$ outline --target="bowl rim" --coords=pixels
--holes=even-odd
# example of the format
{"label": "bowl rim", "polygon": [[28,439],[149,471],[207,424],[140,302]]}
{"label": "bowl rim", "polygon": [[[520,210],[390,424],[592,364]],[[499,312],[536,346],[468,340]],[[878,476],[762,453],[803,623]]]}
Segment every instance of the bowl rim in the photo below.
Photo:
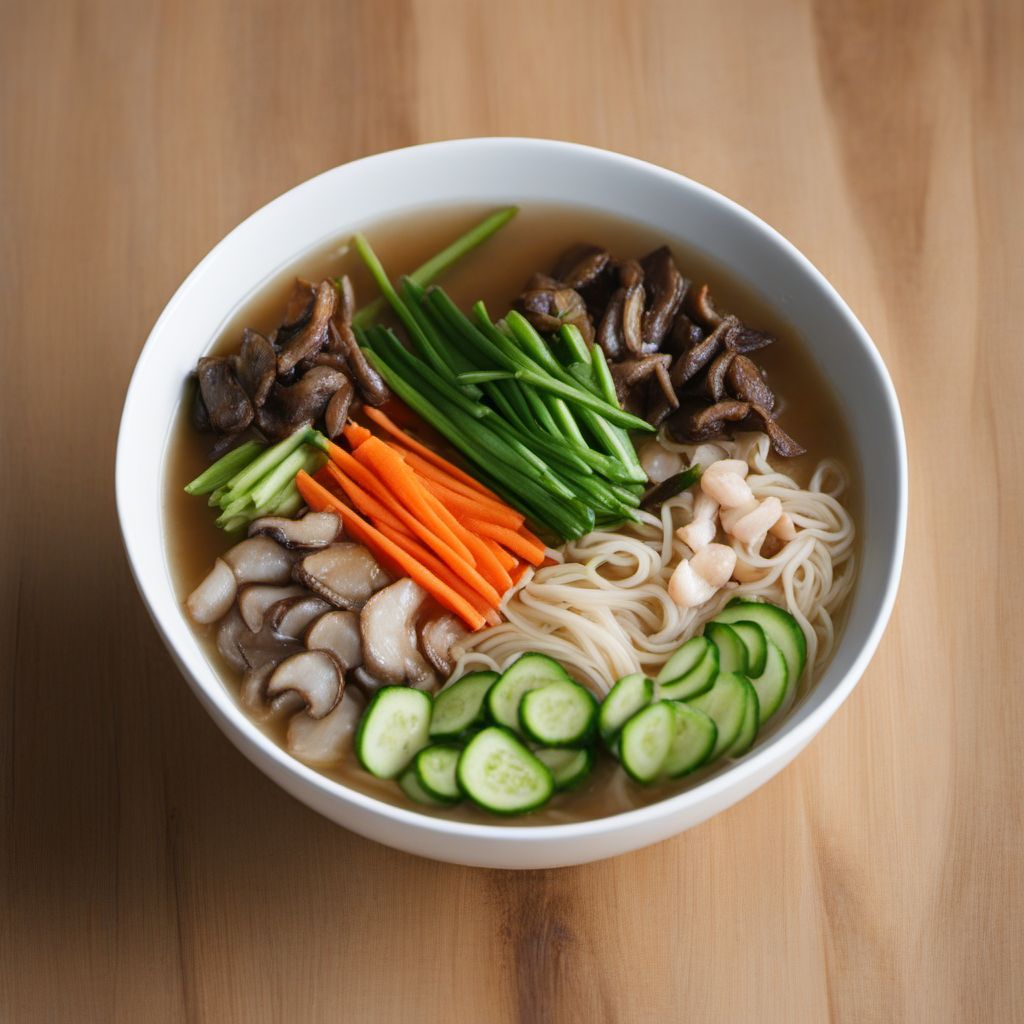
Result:
{"label": "bowl rim", "polygon": [[[380,152],[330,168],[268,201],[221,238],[185,278],[160,313],[138,357],[127,391],[118,432],[115,467],[116,506],[121,534],[132,576],[154,625],[183,675],[216,723],[240,751],[267,775],[268,767],[257,762],[247,743],[287,775],[297,777],[329,800],[349,804],[397,824],[456,839],[501,841],[523,845],[552,840],[586,839],[635,826],[650,825],[702,803],[714,801],[753,777],[774,775],[784,750],[799,752],[831,718],[858,683],[880,642],[896,600],[905,550],[908,498],[908,471],[905,432],[898,399],[890,375],[872,339],[834,287],[797,247],[761,218],[715,190],[680,173],[622,153],[572,142],[511,136],[484,136],[433,142]],[[881,593],[865,638],[848,669],[816,707],[779,729],[760,749],[686,790],[634,809],[580,821],[539,825],[482,824],[437,817],[385,802],[320,773],[289,755],[247,717],[223,684],[209,659],[204,658],[210,679],[200,678],[182,658],[165,628],[154,584],[143,578],[137,566],[128,507],[129,468],[124,447],[134,408],[139,404],[144,366],[152,356],[166,321],[187,298],[201,275],[233,238],[275,206],[341,170],[422,152],[449,151],[456,157],[460,149],[496,146],[525,148],[557,154],[569,152],[653,176],[696,194],[701,200],[746,223],[747,228],[783,250],[829,301],[834,313],[843,319],[880,385],[886,413],[895,430],[891,438],[896,455],[895,538]]]}

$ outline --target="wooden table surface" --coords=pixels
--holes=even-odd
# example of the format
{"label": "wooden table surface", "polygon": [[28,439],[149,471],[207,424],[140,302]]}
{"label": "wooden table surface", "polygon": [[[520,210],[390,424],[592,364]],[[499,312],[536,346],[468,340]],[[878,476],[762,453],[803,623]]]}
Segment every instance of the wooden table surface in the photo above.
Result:
{"label": "wooden table surface", "polygon": [[[1024,320],[1024,7],[1020,3],[880,2],[517,3],[341,2],[274,3],[4,0],[0,5],[0,653],[0,1019],[5,1021],[740,1022],[1009,1021],[1024,1014],[1021,601]],[[333,826],[278,790],[228,744],[187,690],[146,616],[123,559],[113,509],[113,452],[123,390],[150,326],[184,275],[225,232],[272,197],[319,171],[362,155],[427,140],[490,134],[553,136],[620,150],[686,173],[750,207],[792,239],[838,287],[876,340],[898,385],[912,464],[909,543],[899,603],[883,644],[857,691],[797,762],[742,804],[682,836],[633,855],[581,868],[518,874],[445,866],[389,850]]]}

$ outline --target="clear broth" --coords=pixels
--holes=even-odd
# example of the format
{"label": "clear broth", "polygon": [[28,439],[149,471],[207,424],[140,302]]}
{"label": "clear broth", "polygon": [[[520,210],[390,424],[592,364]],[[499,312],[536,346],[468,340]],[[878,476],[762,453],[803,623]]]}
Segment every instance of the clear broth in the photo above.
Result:
{"label": "clear broth", "polygon": [[[786,472],[804,482],[822,457],[838,458],[850,471],[851,487],[844,500],[855,520],[859,519],[859,467],[837,404],[819,370],[805,355],[808,345],[772,305],[696,251],[666,233],[590,208],[527,206],[495,236],[443,277],[444,288],[464,308],[482,298],[494,315],[506,310],[532,272],[549,269],[563,249],[580,240],[593,241],[622,256],[640,256],[661,244],[670,244],[683,274],[692,280],[709,282],[717,306],[777,336],[778,342],[755,355],[784,406],[779,423],[809,450],[799,459],[782,460]],[[184,494],[183,486],[207,466],[210,440],[191,429],[188,401],[183,400],[171,433],[164,485],[164,532],[168,563],[177,596],[183,602],[230,543],[204,501]],[[234,351],[246,326],[268,334],[278,325],[295,276],[316,280],[349,273],[360,305],[377,293],[349,242],[349,233],[307,252],[258,288],[228,315],[209,348],[211,353]],[[556,796],[544,809],[503,824],[555,824],[603,817],[650,804],[725,769],[722,763],[691,776],[684,782],[646,788],[630,781],[611,758],[600,755],[590,778],[577,790]],[[391,275],[407,273],[490,212],[480,206],[423,209],[362,227]],[[335,766],[319,769],[327,776],[368,795],[405,808],[411,806],[394,783],[376,779],[363,771],[349,748]],[[210,659],[229,690],[237,695],[240,678],[217,653],[213,627],[196,627]],[[454,808],[421,812],[458,820],[493,824],[498,820],[465,803]],[[274,741],[283,745],[287,721],[260,724]],[[777,721],[759,734],[758,744],[781,726]]]}

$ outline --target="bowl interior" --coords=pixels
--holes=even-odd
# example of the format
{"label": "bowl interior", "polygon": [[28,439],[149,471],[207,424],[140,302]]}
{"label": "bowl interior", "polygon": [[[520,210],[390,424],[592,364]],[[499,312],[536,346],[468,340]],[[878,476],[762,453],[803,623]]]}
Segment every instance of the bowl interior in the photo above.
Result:
{"label": "bowl interior", "polygon": [[[264,207],[227,236],[190,275],[161,314],[140,357],[125,403],[117,454],[117,500],[120,520],[131,567],[153,619],[197,695],[234,742],[248,755],[318,791],[318,797],[362,807],[399,822],[451,834],[530,838],[531,833],[574,830],[581,835],[677,811],[681,807],[719,798],[726,787],[756,777],[787,749],[799,750],[836,709],[855,684],[877,644],[892,606],[902,555],[906,499],[905,451],[898,406],[888,375],[869,338],[837,294],[800,253],[753,215],[708,189],[668,171],[618,155],[568,144],[518,139],[490,139],[435,144],[384,154],[338,168],[307,182]],[[241,712],[207,660],[176,601],[165,551],[162,500],[165,457],[183,380],[215,336],[226,315],[269,278],[306,251],[352,228],[411,209],[437,204],[538,202],[614,209],[619,216],[652,227],[662,226],[748,285],[778,309],[809,344],[810,354],[831,386],[849,428],[860,465],[872,469],[862,486],[860,568],[842,639],[828,668],[802,703],[756,753],[691,789],[639,810],[588,822],[509,829],[433,818],[377,801],[313,772],[281,751]]]}

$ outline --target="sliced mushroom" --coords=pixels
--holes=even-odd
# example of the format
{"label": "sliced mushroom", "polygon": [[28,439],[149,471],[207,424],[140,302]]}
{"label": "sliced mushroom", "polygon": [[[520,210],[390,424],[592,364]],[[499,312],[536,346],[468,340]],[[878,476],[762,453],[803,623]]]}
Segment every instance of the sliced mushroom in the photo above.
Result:
{"label": "sliced mushroom", "polygon": [[680,272],[668,247],[663,245],[646,256],[641,262],[644,272],[644,285],[648,300],[648,307],[643,315],[642,328],[643,351],[648,352],[657,351],[661,346],[683,301],[688,284]]}
{"label": "sliced mushroom", "polygon": [[636,356],[640,356],[643,350],[642,327],[645,294],[641,283],[637,283],[625,288],[622,305],[622,333],[626,350]]}
{"label": "sliced mushroom", "polygon": [[246,328],[244,332],[238,355],[231,359],[237,377],[255,409],[264,404],[275,381],[277,370],[277,356],[269,340],[260,333]]}
{"label": "sliced mushroom", "polygon": [[362,649],[362,640],[358,613],[346,610],[334,610],[326,613],[314,621],[305,634],[305,646],[311,650],[326,650],[333,654],[345,671],[360,666],[363,660]]}
{"label": "sliced mushroom", "polygon": [[342,533],[341,519],[333,512],[325,512],[308,512],[300,518],[294,520],[282,517],[263,517],[252,522],[248,531],[250,537],[266,535],[287,549],[321,549],[334,542]]}
{"label": "sliced mushroom", "polygon": [[230,549],[222,558],[232,570],[239,586],[252,583],[284,584],[290,579],[293,559],[286,549],[268,536],[255,536],[240,542]]}
{"label": "sliced mushroom", "polygon": [[338,705],[322,719],[316,720],[304,711],[292,716],[289,721],[285,741],[286,748],[291,755],[307,764],[321,766],[337,762],[345,753],[356,731],[366,703],[360,691],[354,687],[346,687]]}
{"label": "sliced mushroom", "polygon": [[328,328],[332,349],[344,354],[348,367],[365,402],[370,405],[376,407],[384,404],[392,396],[389,389],[377,371],[370,365],[358,344],[350,325],[335,319]]}
{"label": "sliced mushroom", "polygon": [[601,247],[587,243],[580,243],[565,251],[559,258],[551,276],[568,287],[578,290],[592,284],[609,264],[610,258],[609,253]]}
{"label": "sliced mushroom", "polygon": [[608,360],[614,362],[622,358],[626,351],[622,329],[623,313],[623,306],[626,290],[621,287],[614,292],[609,301],[600,320],[596,335],[597,344],[602,348]]}
{"label": "sliced mushroom", "polygon": [[250,663],[246,657],[241,644],[243,637],[251,634],[236,606],[232,606],[230,610],[220,621],[218,625],[216,642],[218,651],[229,666],[239,672],[243,672],[250,667]]}
{"label": "sliced mushroom", "polygon": [[327,366],[314,366],[292,385],[275,384],[269,400],[261,410],[258,422],[260,428],[274,437],[290,434],[304,424],[312,424],[322,416],[332,395],[348,382],[346,374]]}
{"label": "sliced mushroom", "polygon": [[719,402],[726,398],[726,376],[736,353],[726,349],[718,354],[708,368],[704,384],[704,389],[707,396],[712,402]]}
{"label": "sliced mushroom", "polygon": [[758,350],[772,344],[775,340],[774,336],[766,332],[752,328],[737,321],[726,339],[726,345],[741,354]]}
{"label": "sliced mushroom", "polygon": [[259,633],[263,627],[265,618],[272,607],[278,603],[289,599],[306,596],[305,588],[297,585],[279,586],[264,584],[254,584],[241,588],[238,594],[238,609],[245,624],[252,633]]}
{"label": "sliced mushroom", "polygon": [[775,396],[765,381],[758,366],[746,356],[733,352],[733,357],[729,363],[725,381],[731,394],[739,400],[762,406],[770,412],[775,404]]}
{"label": "sliced mushroom", "polygon": [[197,374],[202,400],[211,426],[219,433],[234,434],[246,429],[253,420],[253,406],[227,359],[220,357],[203,357],[197,363]]}
{"label": "sliced mushroom", "polygon": [[237,592],[237,581],[231,567],[222,559],[218,558],[209,574],[190,595],[186,602],[186,607],[193,621],[200,624],[207,624],[218,621],[230,610]]}
{"label": "sliced mushroom", "polygon": [[213,430],[208,411],[203,400],[201,390],[197,382],[194,389],[190,415],[191,421],[194,428],[197,432],[202,434],[209,433]]}
{"label": "sliced mushroom", "polygon": [[272,703],[268,698],[267,689],[270,679],[282,659],[266,661],[245,671],[239,691],[239,702],[250,716],[258,720],[266,720],[290,712],[295,713],[305,705],[300,695],[291,692],[284,694]]}
{"label": "sliced mushroom", "polygon": [[344,681],[341,668],[330,653],[323,651],[303,651],[288,658],[280,663],[270,676],[266,689],[268,699],[273,700],[286,693],[297,693],[306,705],[306,713],[314,720],[322,719],[340,702],[344,688]]}
{"label": "sliced mushroom", "polygon": [[278,336],[293,334],[308,321],[312,313],[317,291],[316,287],[312,282],[300,278],[296,278],[286,306],[285,315],[278,332]]}
{"label": "sliced mushroom", "polygon": [[662,345],[662,350],[670,352],[674,356],[678,356],[692,349],[702,341],[705,335],[702,329],[690,319],[681,308],[677,314],[668,335]]}
{"label": "sliced mushroom", "polygon": [[346,423],[353,396],[353,387],[351,381],[348,377],[344,377],[342,382],[327,403],[324,413],[324,424],[328,438],[335,439],[341,435]]}
{"label": "sliced mushroom", "polygon": [[349,680],[364,696],[369,701],[383,686],[388,685],[385,681],[379,679],[370,674],[364,666],[358,666],[349,672]]}
{"label": "sliced mushroom", "polygon": [[276,635],[286,639],[299,640],[315,620],[330,611],[332,606],[317,595],[307,594],[278,602],[270,609],[267,617],[270,627]]}
{"label": "sliced mushroom", "polygon": [[673,365],[671,375],[674,386],[678,389],[695,377],[706,366],[710,363],[720,350],[725,336],[731,327],[727,322],[723,322],[695,346],[689,349],[679,357]]}
{"label": "sliced mushroom", "polygon": [[334,321],[351,325],[356,311],[355,293],[351,280],[348,275],[344,275],[336,281],[338,293],[337,302],[335,309]]}
{"label": "sliced mushroom", "polygon": [[610,369],[619,402],[625,405],[629,399],[634,388],[639,384],[648,380],[653,376],[661,377],[659,382],[667,401],[669,397],[679,405],[668,377],[668,365],[671,358],[666,354],[655,354],[627,359],[611,365]]}
{"label": "sliced mushroom", "polygon": [[538,331],[553,333],[559,330],[564,324],[573,324],[578,328],[588,344],[592,342],[594,334],[593,326],[583,298],[573,288],[557,287],[530,288],[521,295],[517,301],[517,307]]}
{"label": "sliced mushroom", "polygon": [[368,550],[361,544],[341,542],[306,556],[294,566],[293,573],[295,579],[337,607],[347,609],[360,609],[378,591],[387,586],[390,579]]}
{"label": "sliced mushroom", "polygon": [[338,294],[330,280],[324,280],[317,287],[313,307],[307,323],[290,339],[278,355],[277,371],[279,375],[287,374],[301,361],[309,358],[321,349],[327,340],[328,325],[334,313]]}
{"label": "sliced mushroom", "polygon": [[769,411],[762,406],[750,403],[749,408],[754,419],[760,422],[761,427],[770,439],[773,450],[779,455],[785,457],[796,457],[806,454],[807,450],[784,431],[772,417]]}
{"label": "sliced mushroom", "polygon": [[685,307],[689,315],[707,330],[713,330],[722,321],[722,317],[712,303],[707,283],[688,289],[684,301]]}
{"label": "sliced mushroom", "polygon": [[751,407],[746,403],[729,399],[715,404],[695,407],[693,403],[689,402],[683,404],[678,413],[670,418],[668,426],[673,437],[682,442],[693,443],[710,440],[724,435],[726,431],[726,422],[738,422],[748,417]]}
{"label": "sliced mushroom", "polygon": [[360,620],[365,668],[376,677],[389,684],[400,684],[407,681],[416,688],[432,690],[437,682],[435,674],[417,648],[415,622],[418,614],[427,596],[426,591],[409,578],[404,578],[387,587],[369,600],[361,613]]}
{"label": "sliced mushroom", "polygon": [[454,615],[446,614],[427,622],[420,631],[420,640],[422,648],[429,662],[446,678],[452,672],[455,662],[452,651],[453,646],[467,635],[467,629]]}

